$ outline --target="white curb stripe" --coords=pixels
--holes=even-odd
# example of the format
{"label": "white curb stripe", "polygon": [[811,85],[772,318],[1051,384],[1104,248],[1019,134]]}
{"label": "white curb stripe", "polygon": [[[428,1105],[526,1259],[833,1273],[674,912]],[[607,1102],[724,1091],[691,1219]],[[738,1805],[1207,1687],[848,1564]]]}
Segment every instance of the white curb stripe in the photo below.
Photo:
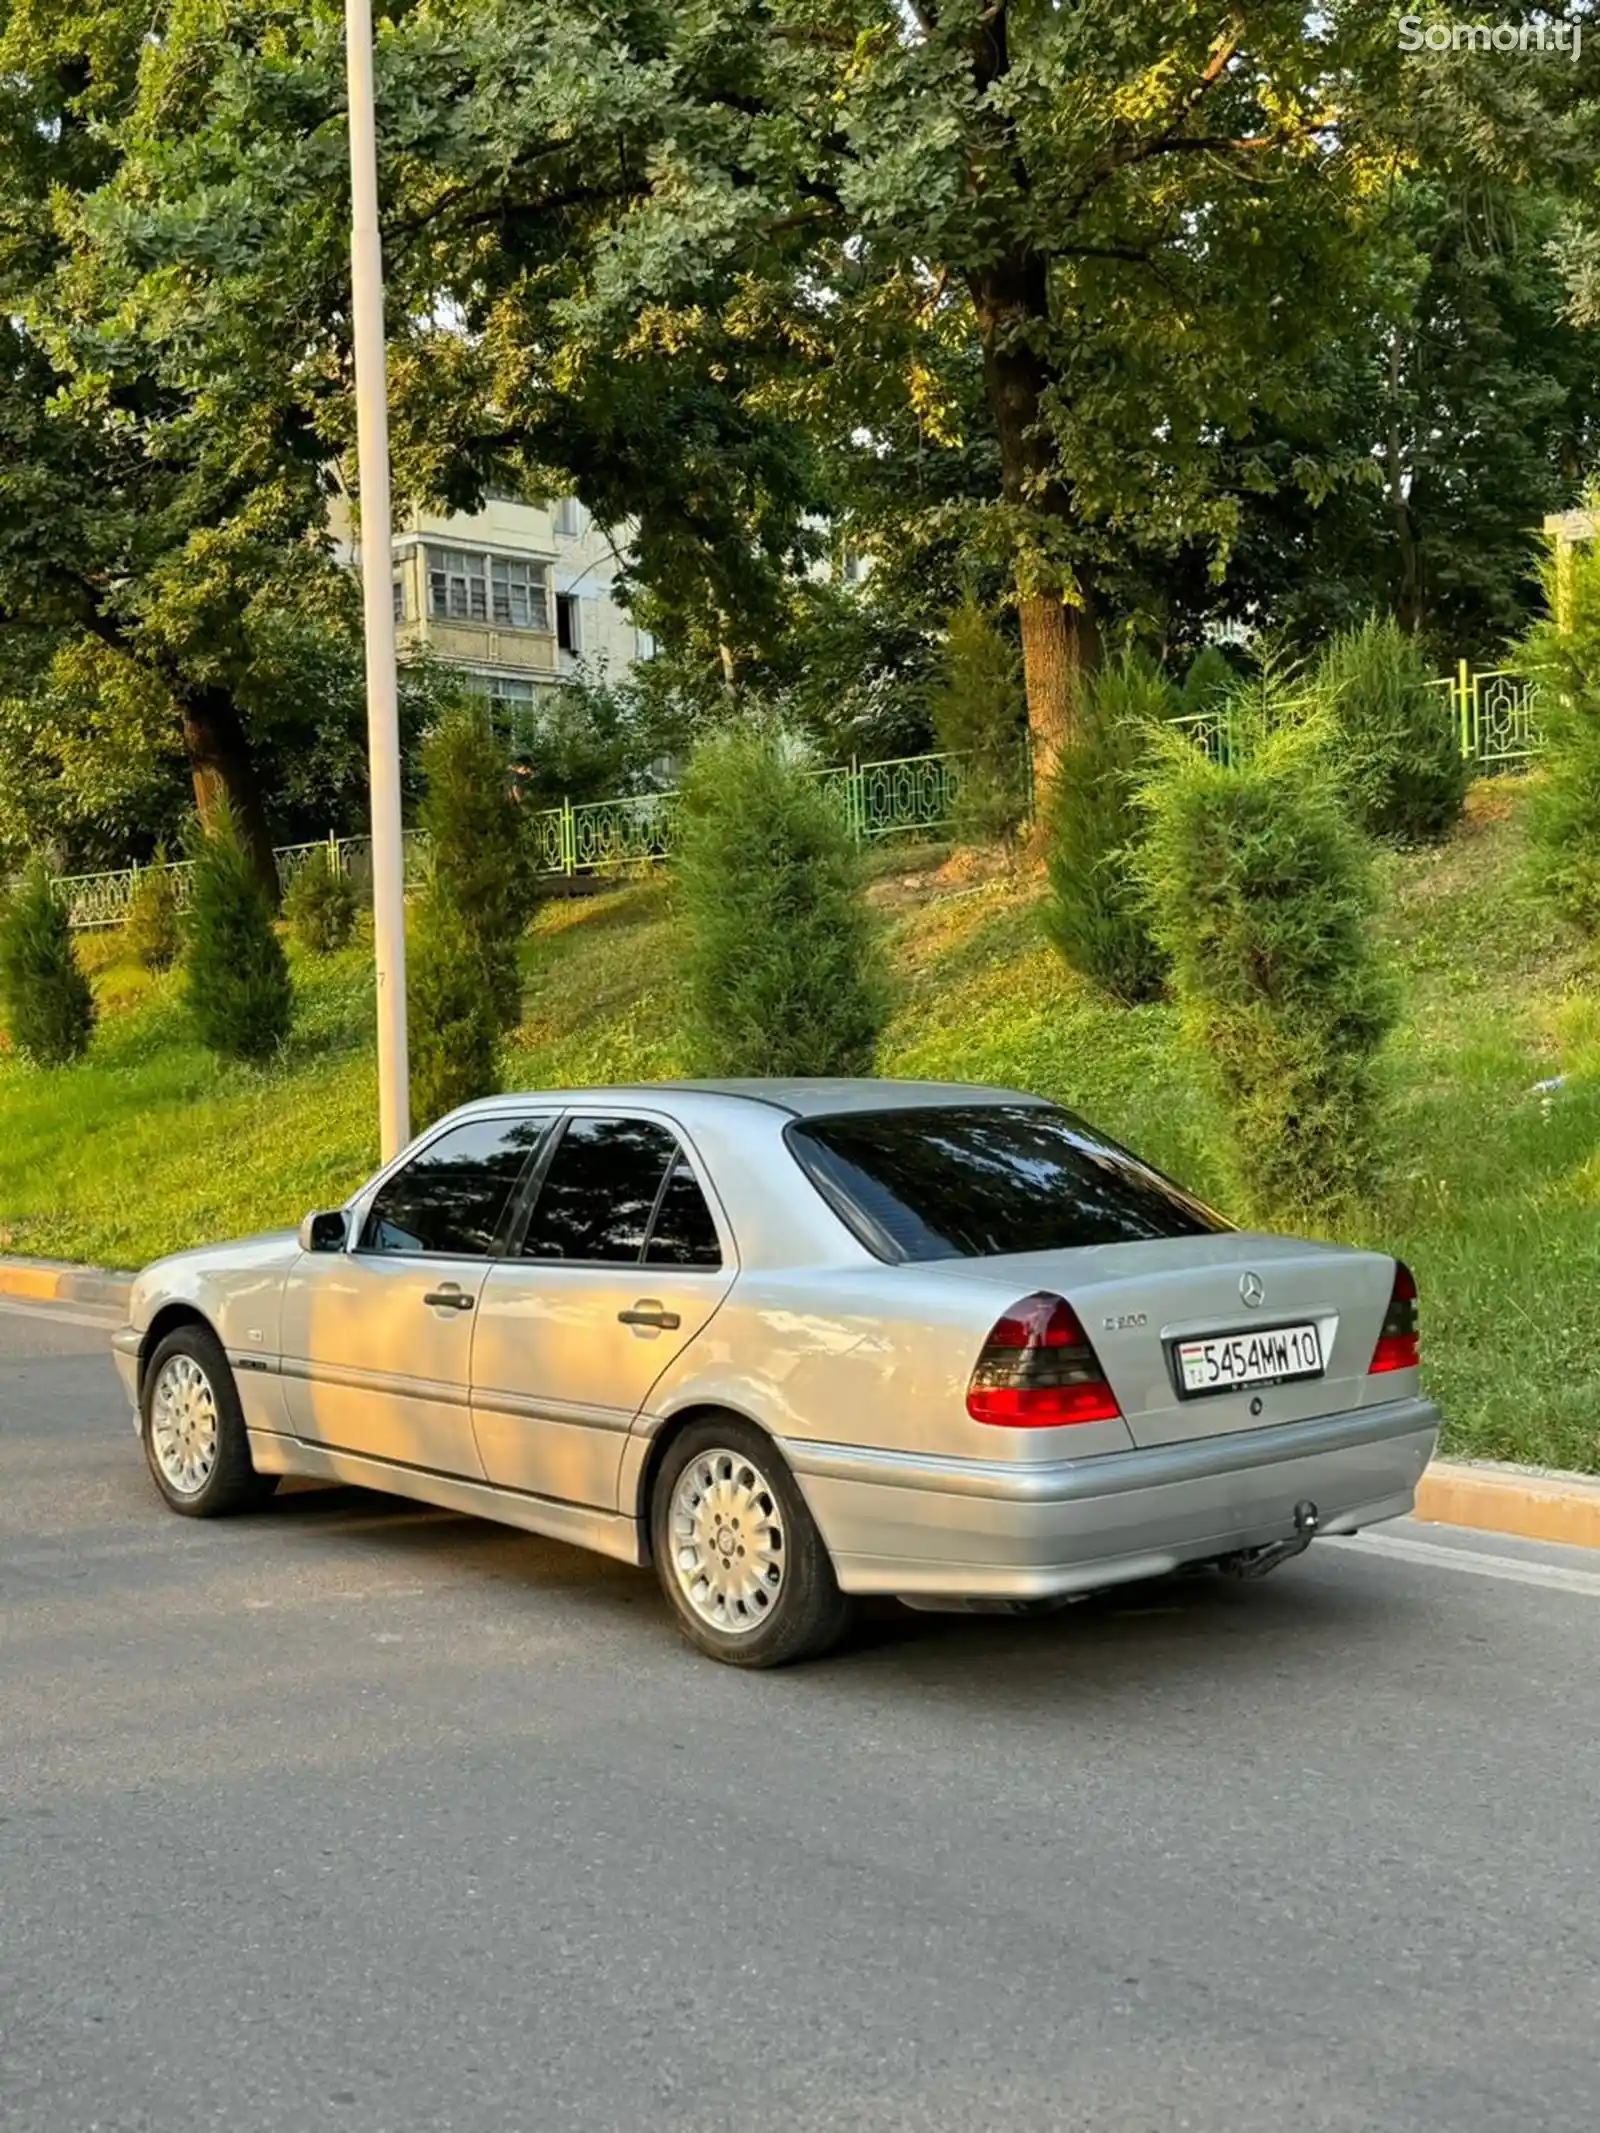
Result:
{"label": "white curb stripe", "polygon": [[0,1295],[0,1314],[36,1319],[47,1322],[72,1324],[104,1331],[114,1331],[125,1322],[122,1314],[111,1308],[97,1309],[93,1307],[45,1300],[24,1300]]}
{"label": "white curb stripe", "polygon": [[1375,1533],[1355,1536],[1327,1536],[1314,1543],[1315,1549],[1342,1548],[1357,1554],[1383,1555],[1429,1567],[1441,1567],[1502,1581],[1542,1587],[1600,1599],[1600,1574],[1560,1565],[1548,1565],[1412,1539],[1404,1536]]}

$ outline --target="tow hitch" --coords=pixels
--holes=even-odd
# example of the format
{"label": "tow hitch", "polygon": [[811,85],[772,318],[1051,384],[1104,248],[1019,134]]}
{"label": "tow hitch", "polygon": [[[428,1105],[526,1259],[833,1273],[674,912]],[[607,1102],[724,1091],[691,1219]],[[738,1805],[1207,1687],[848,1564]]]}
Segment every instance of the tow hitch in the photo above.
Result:
{"label": "tow hitch", "polygon": [[1240,1551],[1216,1559],[1214,1567],[1223,1575],[1245,1580],[1256,1580],[1264,1577],[1285,1562],[1305,1552],[1320,1527],[1317,1506],[1308,1500],[1296,1504],[1293,1515],[1295,1528],[1293,1537],[1252,1549]]}

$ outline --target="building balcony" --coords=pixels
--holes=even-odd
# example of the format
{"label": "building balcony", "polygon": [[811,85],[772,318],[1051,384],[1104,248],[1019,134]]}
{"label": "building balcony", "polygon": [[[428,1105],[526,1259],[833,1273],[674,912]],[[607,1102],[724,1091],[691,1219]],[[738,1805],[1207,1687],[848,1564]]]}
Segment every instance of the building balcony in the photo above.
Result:
{"label": "building balcony", "polygon": [[468,668],[485,668],[555,680],[564,671],[554,632],[528,628],[503,628],[476,622],[411,614],[398,619],[397,637],[401,650],[425,648],[443,662]]}

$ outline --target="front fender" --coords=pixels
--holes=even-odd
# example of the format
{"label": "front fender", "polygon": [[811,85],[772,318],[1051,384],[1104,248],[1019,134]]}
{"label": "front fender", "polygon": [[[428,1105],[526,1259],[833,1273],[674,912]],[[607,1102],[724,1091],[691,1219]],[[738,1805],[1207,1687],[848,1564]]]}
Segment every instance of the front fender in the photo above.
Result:
{"label": "front fender", "polygon": [[175,1255],[146,1267],[135,1279],[130,1297],[129,1324],[135,1331],[146,1335],[164,1312],[181,1305],[199,1314],[213,1327],[225,1348],[278,1357],[282,1294],[287,1273],[301,1254],[294,1234],[274,1234]]}

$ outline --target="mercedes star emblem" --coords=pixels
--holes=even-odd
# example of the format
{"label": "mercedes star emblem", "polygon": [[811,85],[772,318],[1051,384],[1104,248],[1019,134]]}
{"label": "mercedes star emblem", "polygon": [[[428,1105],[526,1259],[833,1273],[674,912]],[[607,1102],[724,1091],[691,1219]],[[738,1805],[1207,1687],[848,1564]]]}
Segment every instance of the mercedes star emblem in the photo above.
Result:
{"label": "mercedes star emblem", "polygon": [[1246,1272],[1241,1276],[1239,1284],[1239,1293],[1245,1305],[1252,1308],[1260,1306],[1264,1299],[1264,1284],[1260,1276],[1253,1272]]}

